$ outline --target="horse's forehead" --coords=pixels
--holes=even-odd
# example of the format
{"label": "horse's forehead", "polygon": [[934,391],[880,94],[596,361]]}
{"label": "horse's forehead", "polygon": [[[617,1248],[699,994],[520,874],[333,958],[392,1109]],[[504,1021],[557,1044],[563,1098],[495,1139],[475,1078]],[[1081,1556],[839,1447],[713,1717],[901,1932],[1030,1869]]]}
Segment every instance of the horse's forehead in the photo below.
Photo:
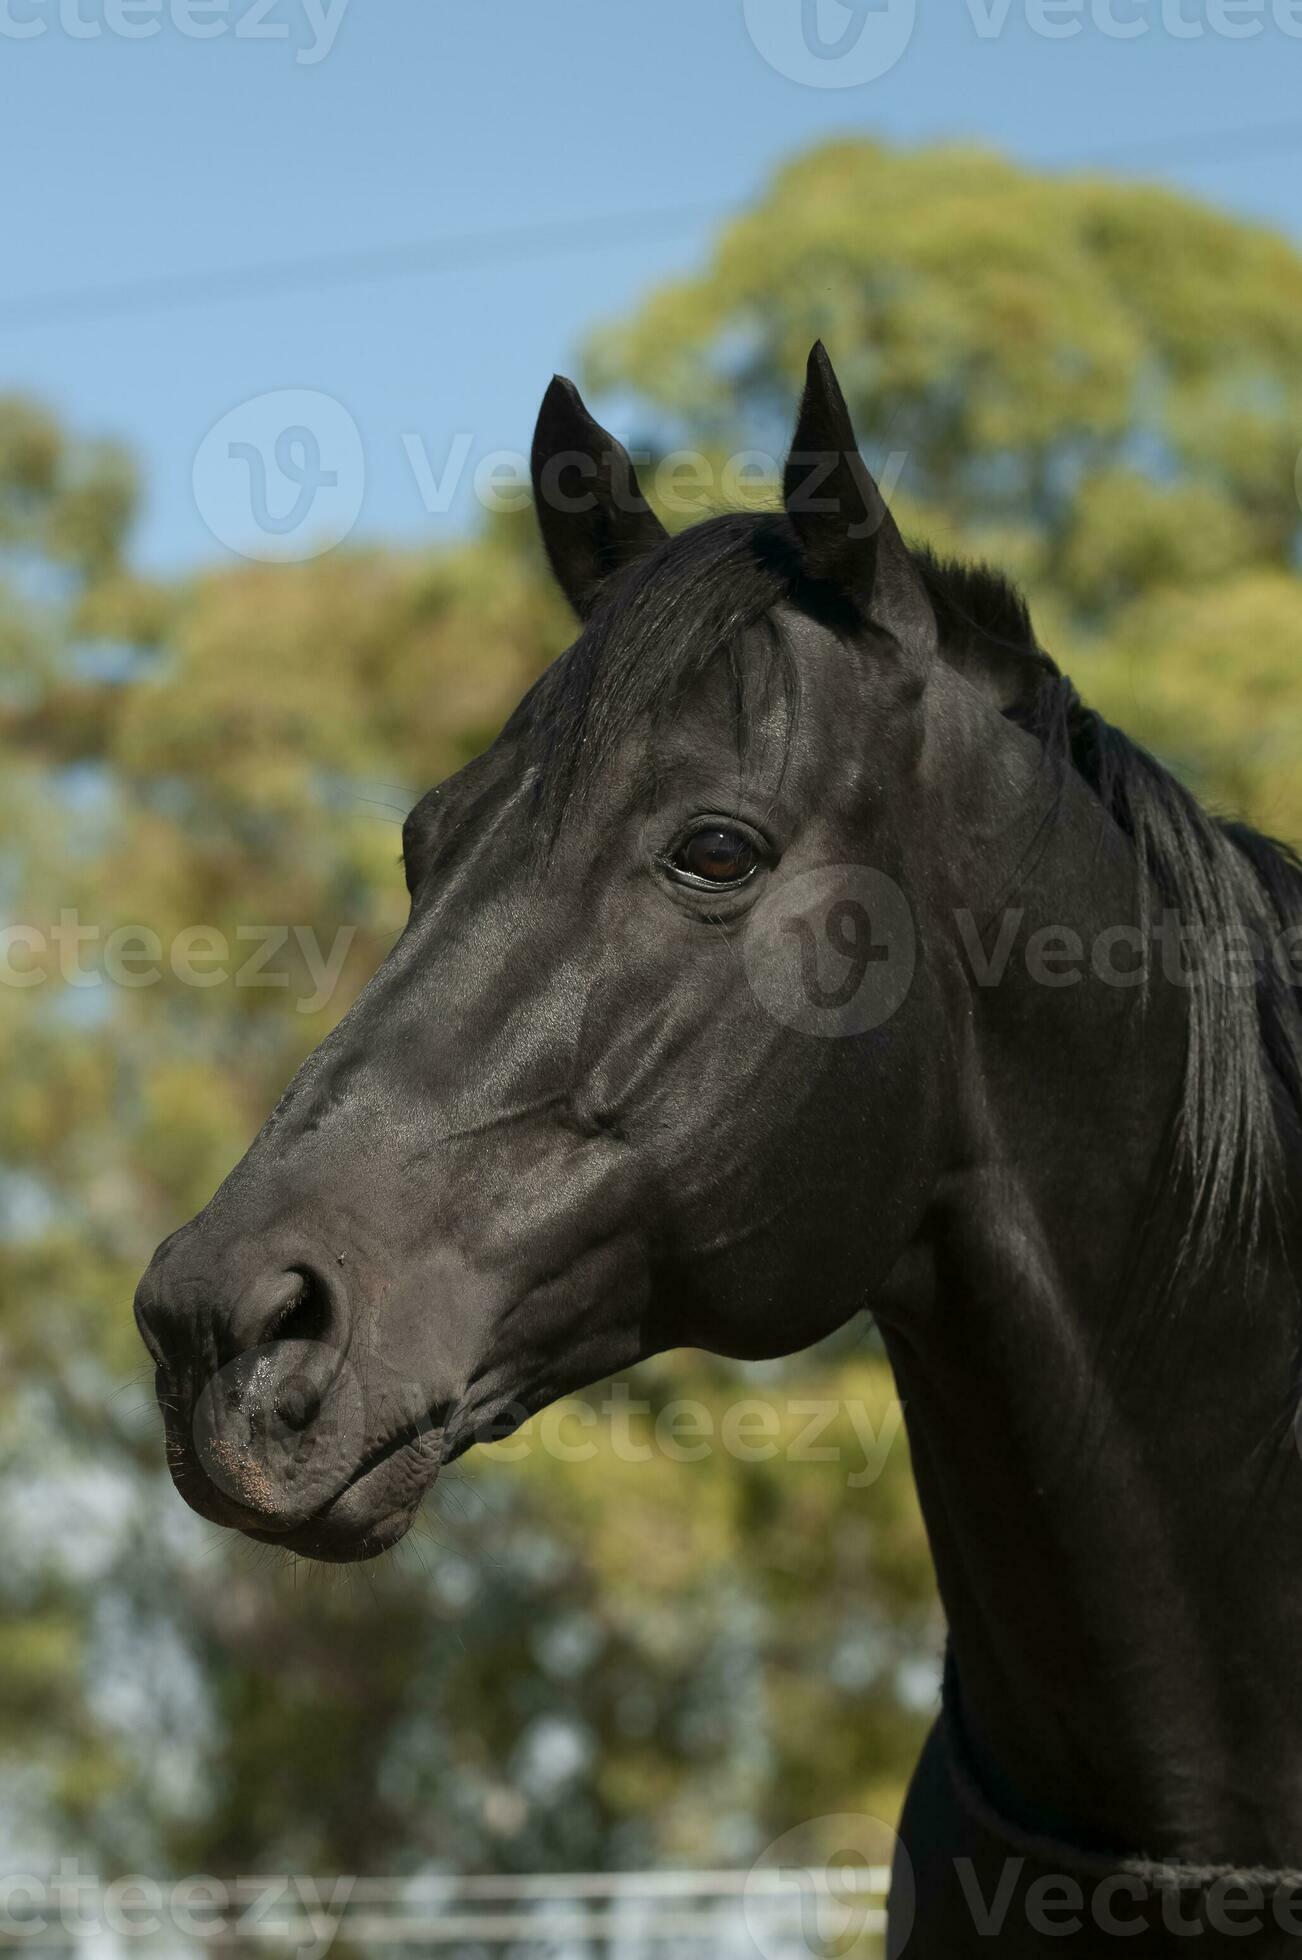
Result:
{"label": "horse's forehead", "polygon": [[720,657],[703,674],[687,698],[700,712],[668,718],[662,727],[662,739],[729,749],[735,760],[739,747],[749,768],[773,766],[786,775],[803,760],[816,769],[831,760],[842,736],[861,727],[867,690],[860,655],[832,629],[793,607],[781,606],[768,615],[765,624],[741,635],[733,662]]}
{"label": "horse's forehead", "polygon": [[414,806],[408,819],[415,827],[443,831],[475,816],[486,815],[507,802],[518,800],[529,772],[523,761],[520,739],[508,728],[486,749],[451,776],[427,789]]}
{"label": "horse's forehead", "polygon": [[[721,789],[741,776],[757,787],[768,779],[789,783],[811,770],[829,786],[839,752],[862,744],[862,688],[856,653],[833,630],[794,608],[783,604],[725,648],[670,702],[657,702],[611,749],[586,789],[584,802],[607,813],[630,798],[640,804],[672,784],[698,778],[703,791],[713,778]],[[449,839],[470,824],[476,832],[497,828],[514,814],[531,826],[537,784],[555,762],[546,725],[547,696],[533,689],[489,748],[447,780],[426,792],[413,813],[413,829]]]}

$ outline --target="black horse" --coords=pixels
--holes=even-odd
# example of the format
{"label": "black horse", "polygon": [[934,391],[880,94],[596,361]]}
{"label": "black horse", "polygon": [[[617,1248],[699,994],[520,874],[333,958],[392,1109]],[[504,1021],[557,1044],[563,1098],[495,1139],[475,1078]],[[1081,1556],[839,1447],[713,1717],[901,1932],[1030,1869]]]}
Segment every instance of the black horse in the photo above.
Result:
{"label": "black horse", "polygon": [[788,1354],[870,1309],[898,1378],[951,1637],[946,1695],[903,1820],[892,1935],[895,1952],[1108,1952],[1130,1934],[1183,1953],[1190,1927],[1261,1953],[1302,1949],[1302,1651],[1302,1471],[1296,1446],[1302,1246],[1293,1200],[1302,1158],[1302,865],[1258,834],[1213,820],[1154,760],[1078,700],[1003,580],[907,549],[860,457],[836,376],[815,348],[779,513],[719,516],[669,539],[644,499],[626,455],[559,378],[546,393],[533,450],[536,506],[549,559],[584,628],[481,758],[419,801],[404,828],[410,922],[376,977],[304,1068],[210,1205],[161,1247],[139,1289],[136,1317],[156,1363],[176,1485],[204,1516],[321,1560],[366,1558],[399,1540],[443,1463],[563,1394],[679,1343],[746,1358]]}

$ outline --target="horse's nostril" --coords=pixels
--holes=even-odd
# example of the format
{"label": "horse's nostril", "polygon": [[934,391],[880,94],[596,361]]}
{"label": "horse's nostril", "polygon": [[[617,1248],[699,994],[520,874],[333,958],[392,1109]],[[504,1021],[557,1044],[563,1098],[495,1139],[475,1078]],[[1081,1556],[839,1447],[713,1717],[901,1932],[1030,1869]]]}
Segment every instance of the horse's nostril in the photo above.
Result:
{"label": "horse's nostril", "polygon": [[295,1269],[286,1275],[286,1296],[266,1324],[259,1338],[261,1342],[288,1341],[322,1342],[328,1334],[331,1318],[330,1300],[324,1286],[309,1269]]}

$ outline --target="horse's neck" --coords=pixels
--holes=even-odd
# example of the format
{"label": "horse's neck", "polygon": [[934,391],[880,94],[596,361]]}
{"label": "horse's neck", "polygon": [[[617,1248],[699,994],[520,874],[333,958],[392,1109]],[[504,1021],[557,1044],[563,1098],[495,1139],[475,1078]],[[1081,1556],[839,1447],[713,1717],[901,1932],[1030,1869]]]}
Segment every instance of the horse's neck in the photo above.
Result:
{"label": "horse's neck", "polygon": [[1027,1041],[1020,1011],[982,1054],[978,1012],[962,1143],[910,1265],[909,1298],[883,1317],[909,1425],[971,1739],[994,1796],[1015,1819],[1074,1842],[1221,1862],[1302,1862],[1302,1773],[1297,1766],[1302,1684],[1302,1469],[1290,1422],[1299,1374],[1295,1264],[1275,1252],[1248,1275],[1241,1260],[1216,1281],[1191,1271],[1164,1296],[1156,1273],[1133,1259],[1135,1245],[1172,1246],[1180,1225],[1171,1188],[1160,1183],[1183,1066],[1183,1016],[1173,997],[1144,1017],[1099,996],[1060,1014],[1061,1047]]}

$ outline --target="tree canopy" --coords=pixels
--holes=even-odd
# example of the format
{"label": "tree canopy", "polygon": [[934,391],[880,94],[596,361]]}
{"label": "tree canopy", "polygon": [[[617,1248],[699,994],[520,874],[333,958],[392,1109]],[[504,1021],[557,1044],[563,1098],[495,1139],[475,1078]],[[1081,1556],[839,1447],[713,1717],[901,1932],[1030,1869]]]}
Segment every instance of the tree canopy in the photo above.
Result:
{"label": "tree canopy", "polygon": [[[528,515],[498,517],[455,549],[346,551],[295,566],[225,564],[181,581],[143,581],[130,566],[133,470],[118,450],[78,439],[28,402],[0,404],[0,884],[10,925],[0,997],[0,1476],[7,1552],[0,1580],[0,1749],[12,1767],[0,1819],[19,1858],[81,1848],[104,1869],[393,1871],[743,1860],[800,1819],[844,1810],[891,1817],[930,1708],[942,1635],[902,1444],[871,1455],[899,1418],[868,1329],[772,1370],[670,1356],[637,1374],[643,1430],[685,1396],[718,1428],[740,1395],[771,1401],[783,1441],[773,1456],[630,1454],[600,1389],[589,1459],[535,1447],[474,1456],[433,1507],[426,1539],[364,1578],[297,1572],[198,1523],[170,1492],[129,1297],[155,1241],[204,1202],[306,1054],[362,985],[404,918],[397,826],[415,795],[478,751],[573,629],[545,577]],[[592,336],[586,382],[638,403],[639,432],[656,451],[782,449],[810,341],[829,342],[871,460],[904,459],[896,497],[908,530],[945,550],[990,557],[1023,580],[1043,640],[1092,702],[1151,744],[1217,805],[1302,840],[1297,451],[1302,421],[1302,258],[1287,241],[1172,193],[1106,179],[1036,176],[988,153],[843,142],[799,158],[721,235],[707,264]],[[254,985],[238,979],[248,927],[299,927],[339,955],[337,983],[323,998],[291,932]],[[831,1462],[798,1449],[808,1402],[830,1404]],[[178,977],[171,952],[196,927],[207,931],[208,979]],[[112,934],[130,978],[96,982]],[[71,960],[61,918],[93,928]]]}
{"label": "tree canopy", "polygon": [[1042,639],[1092,702],[1168,757],[1213,802],[1293,838],[1302,836],[1302,701],[1288,625],[1297,616],[1302,412],[1302,257],[1289,240],[1170,191],[1101,177],[1034,174],[990,153],[947,147],[902,153],[871,142],[839,142],[796,159],[721,237],[702,271],[655,291],[632,317],[593,333],[587,379],[641,400],[651,427],[705,443],[717,454],[761,445],[780,456],[809,344],[827,341],[868,457],[891,479],[907,530],[945,551],[992,559],[1024,583]]}

